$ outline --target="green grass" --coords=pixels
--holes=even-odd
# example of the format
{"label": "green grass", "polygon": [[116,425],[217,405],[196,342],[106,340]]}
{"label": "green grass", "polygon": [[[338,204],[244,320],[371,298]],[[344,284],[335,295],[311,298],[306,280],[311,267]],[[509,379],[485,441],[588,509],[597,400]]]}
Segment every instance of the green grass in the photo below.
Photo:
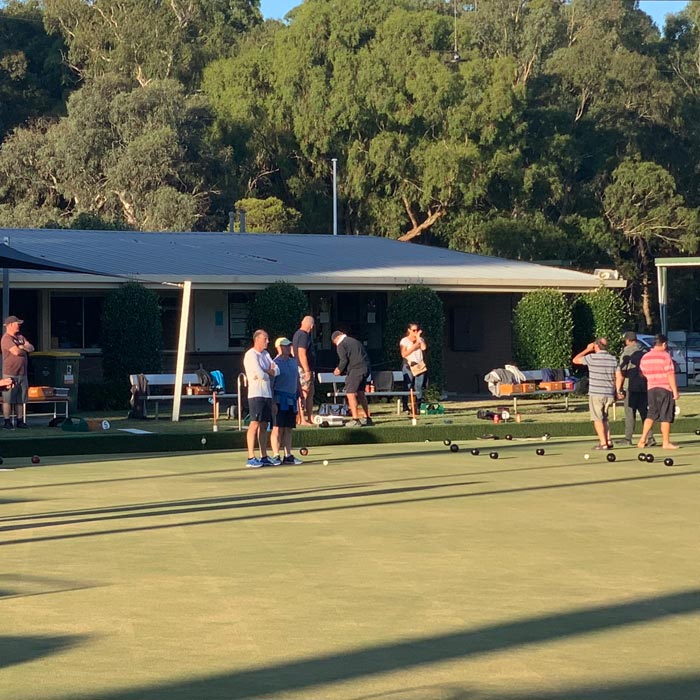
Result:
{"label": "green grass", "polygon": [[[613,465],[597,452],[582,460],[594,441],[565,439],[542,442],[473,441],[453,455],[440,442],[314,447],[304,466],[255,470],[243,469],[244,454],[228,452],[86,458],[45,458],[41,466],[0,472],[0,700],[360,700],[697,700],[700,683],[700,610],[697,497],[700,480],[700,444],[694,435],[680,435],[675,467],[664,467],[660,448],[652,465],[636,461],[637,449],[619,449]],[[472,446],[500,452],[499,460],[468,454]],[[6,459],[4,467],[24,467],[26,459]]]}

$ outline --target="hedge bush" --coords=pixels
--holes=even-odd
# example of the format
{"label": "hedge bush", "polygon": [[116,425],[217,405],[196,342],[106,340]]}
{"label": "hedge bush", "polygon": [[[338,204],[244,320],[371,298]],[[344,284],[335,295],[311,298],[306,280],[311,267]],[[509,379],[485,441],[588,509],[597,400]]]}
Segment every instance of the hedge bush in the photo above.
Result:
{"label": "hedge bush", "polygon": [[297,329],[302,318],[308,313],[309,304],[306,295],[294,285],[283,281],[277,281],[256,294],[249,307],[248,322],[249,336],[257,329],[264,329],[268,334],[272,344],[277,337],[284,336],[290,338]]}
{"label": "hedge bush", "polygon": [[572,356],[573,322],[570,304],[562,293],[553,289],[543,289],[530,292],[522,297],[515,309],[513,319],[513,352],[517,365],[524,370],[533,370],[547,367],[554,368],[570,368]]}
{"label": "hedge bush", "polygon": [[387,317],[384,335],[384,355],[388,368],[400,368],[402,360],[399,348],[399,340],[405,336],[408,324],[415,321],[423,330],[423,335],[427,344],[425,359],[428,369],[428,379],[431,389],[431,397],[442,391],[444,384],[444,364],[443,357],[445,320],[443,304],[438,295],[428,287],[420,285],[412,285],[401,291],[394,297],[387,310]]}
{"label": "hedge bush", "polygon": [[101,345],[103,353],[103,375],[106,382],[126,382],[130,373],[156,373],[161,371],[162,329],[160,304],[156,293],[135,282],[128,282],[107,295],[104,302],[101,321]]}
{"label": "hedge bush", "polygon": [[608,339],[609,351],[616,355],[622,350],[622,336],[628,317],[626,304],[617,292],[607,288],[601,287],[594,292],[577,296],[573,304],[574,332],[574,353],[579,352],[596,337],[604,337]]}
{"label": "hedge bush", "polygon": [[78,389],[78,408],[83,411],[113,411],[128,410],[129,405],[130,390],[126,375],[119,381],[112,381],[100,383],[94,382],[80,382]]}

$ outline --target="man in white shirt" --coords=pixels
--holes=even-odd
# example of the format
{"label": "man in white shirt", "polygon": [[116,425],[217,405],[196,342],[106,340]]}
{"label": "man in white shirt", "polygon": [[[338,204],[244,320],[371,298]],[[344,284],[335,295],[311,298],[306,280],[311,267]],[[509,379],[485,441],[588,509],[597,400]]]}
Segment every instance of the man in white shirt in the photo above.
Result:
{"label": "man in white shirt", "polygon": [[[268,333],[260,329],[253,334],[253,346],[244,354],[244,368],[248,384],[249,424],[247,435],[248,460],[246,466],[253,468],[265,466],[274,466],[280,462],[274,460],[267,456],[268,438],[267,428],[272,421],[272,395],[271,378],[279,375],[279,368],[273,361],[267,350],[269,339]],[[260,447],[260,459],[255,458],[255,449],[256,439]]]}

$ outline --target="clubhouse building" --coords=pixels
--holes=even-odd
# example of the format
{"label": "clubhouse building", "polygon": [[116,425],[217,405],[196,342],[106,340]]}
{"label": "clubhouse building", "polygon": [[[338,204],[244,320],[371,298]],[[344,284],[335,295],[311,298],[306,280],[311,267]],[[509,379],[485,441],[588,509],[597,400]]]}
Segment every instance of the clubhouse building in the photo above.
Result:
{"label": "clubhouse building", "polygon": [[81,353],[81,381],[101,381],[100,316],[104,294],[131,278],[154,290],[160,296],[164,334],[164,370],[174,369],[182,294],[177,285],[189,279],[192,283],[189,335],[187,341],[187,368],[221,369],[232,387],[241,368],[243,352],[251,345],[246,331],[247,305],[256,292],[276,281],[287,281],[307,293],[310,312],[315,316],[319,367],[326,370],[335,366],[335,352],[329,337],[335,328],[342,328],[365,342],[376,369],[397,369],[382,366],[383,332],[387,308],[394,294],[411,284],[429,285],[443,300],[446,322],[444,345],[446,390],[457,393],[484,392],[483,374],[511,361],[511,312],[522,294],[538,288],[555,288],[565,293],[589,292],[601,286],[624,287],[625,281],[555,267],[470,254],[372,236],[210,233],[153,233],[108,231],[3,229],[3,237],[14,250],[52,262],[94,271],[98,274],[10,269],[9,273],[10,313],[25,319],[24,331],[40,351],[69,350]]}

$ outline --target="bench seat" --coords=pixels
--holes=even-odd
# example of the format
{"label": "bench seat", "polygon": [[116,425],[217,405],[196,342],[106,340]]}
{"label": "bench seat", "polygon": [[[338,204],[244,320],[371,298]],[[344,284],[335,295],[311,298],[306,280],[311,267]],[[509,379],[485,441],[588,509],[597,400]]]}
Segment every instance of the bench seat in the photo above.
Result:
{"label": "bench seat", "polygon": [[[317,376],[319,384],[323,385],[328,384],[332,385],[332,390],[326,394],[327,398],[332,396],[335,402],[339,398],[343,398],[348,395],[343,389],[346,378],[344,375],[338,376],[330,372],[320,372]],[[410,392],[403,389],[399,390],[392,390],[373,391],[364,393],[368,400],[374,397],[397,397],[397,414],[401,413],[401,397],[406,397],[410,396]],[[404,377],[402,371],[392,371],[392,385],[400,383],[403,388]]]}
{"label": "bench seat", "polygon": [[[172,402],[175,397],[176,374],[172,373],[154,374],[145,373],[144,376],[148,383],[149,394],[138,396],[142,404],[144,417],[147,415],[146,408],[149,402],[155,404],[155,418],[159,418],[159,402]],[[188,385],[194,387],[201,387],[199,376],[195,373],[184,373],[181,386],[184,390]],[[197,394],[187,394],[183,389],[180,393],[182,401],[202,400],[208,400],[212,398],[213,393]],[[238,399],[238,393],[217,392],[217,399]],[[129,374],[130,385],[134,387],[138,385],[138,374]],[[154,389],[169,389],[167,393],[149,393]]]}
{"label": "bench seat", "polygon": [[[569,395],[575,393],[575,389],[564,389],[550,390],[537,388],[533,391],[509,394],[499,398],[512,398],[513,402],[513,411],[517,414],[517,403],[519,398],[530,397],[539,397],[543,398],[563,395],[564,400],[565,410],[569,411]],[[522,372],[528,382],[542,382],[542,370],[528,370]],[[566,378],[570,377],[569,371],[565,369],[564,372]]]}

